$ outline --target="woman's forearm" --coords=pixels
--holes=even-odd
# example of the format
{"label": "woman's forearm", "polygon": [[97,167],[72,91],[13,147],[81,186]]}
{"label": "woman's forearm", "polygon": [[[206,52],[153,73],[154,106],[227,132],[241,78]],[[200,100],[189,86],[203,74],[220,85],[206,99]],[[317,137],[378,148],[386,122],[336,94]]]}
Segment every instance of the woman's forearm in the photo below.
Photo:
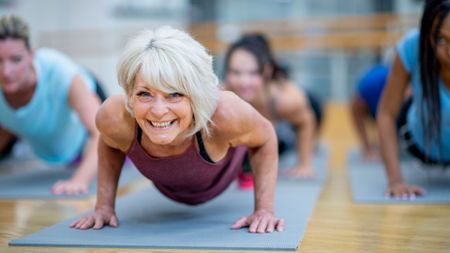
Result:
{"label": "woman's forearm", "polygon": [[381,155],[385,166],[386,172],[388,177],[389,185],[391,185],[404,182],[401,173],[399,160],[398,155],[398,151],[397,144],[398,146],[397,137],[395,123],[394,119],[388,115],[381,113],[379,113],[377,117],[377,121],[379,132],[380,139]]}
{"label": "woman's forearm", "polygon": [[72,180],[81,181],[86,182],[88,185],[97,174],[98,157],[97,153],[98,147],[98,133],[87,140],[87,143],[83,151],[82,159],[79,166],[77,170],[72,177]]}
{"label": "woman's forearm", "polygon": [[97,196],[96,209],[109,208],[114,209],[118,182],[122,168],[125,158],[125,154],[119,150],[110,147],[99,137],[98,151],[99,157],[98,187],[97,192]]}
{"label": "woman's forearm", "polygon": [[1,154],[4,150],[16,137],[5,129],[0,125],[0,152]]}
{"label": "woman's forearm", "polygon": [[262,146],[249,150],[250,161],[253,169],[255,185],[255,211],[262,210],[274,211],[274,199],[277,175],[278,161],[277,141],[275,132],[269,122],[269,125],[267,133],[269,137],[267,138],[265,143]]}
{"label": "woman's forearm", "polygon": [[310,111],[304,116],[304,120],[301,125],[296,127],[297,142],[299,148],[298,152],[300,161],[300,165],[303,167],[309,167],[311,164],[311,159],[314,151],[315,139],[315,131],[316,125],[314,117]]}
{"label": "woman's forearm", "polygon": [[362,143],[364,152],[370,151],[371,147],[369,142],[369,138],[367,132],[365,124],[364,119],[366,116],[364,112],[361,103],[363,102],[359,101],[358,100],[357,102],[358,98],[354,98],[354,100],[351,105],[351,113],[358,137]]}

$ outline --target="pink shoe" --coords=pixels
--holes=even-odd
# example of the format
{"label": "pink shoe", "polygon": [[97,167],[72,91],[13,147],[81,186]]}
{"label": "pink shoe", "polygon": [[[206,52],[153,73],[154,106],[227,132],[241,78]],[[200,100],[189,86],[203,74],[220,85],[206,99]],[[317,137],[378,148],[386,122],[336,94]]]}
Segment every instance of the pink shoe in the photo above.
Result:
{"label": "pink shoe", "polygon": [[240,172],[238,176],[238,187],[242,190],[252,190],[254,186],[252,173],[246,172],[248,173],[242,172]]}

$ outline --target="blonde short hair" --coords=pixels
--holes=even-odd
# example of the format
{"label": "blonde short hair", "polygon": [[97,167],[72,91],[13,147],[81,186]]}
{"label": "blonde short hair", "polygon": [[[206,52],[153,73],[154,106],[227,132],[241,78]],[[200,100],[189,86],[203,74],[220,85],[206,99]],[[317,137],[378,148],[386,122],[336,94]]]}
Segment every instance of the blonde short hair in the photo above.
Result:
{"label": "blonde short hair", "polygon": [[[194,127],[189,131],[188,136],[191,136],[201,129],[205,129],[207,135],[209,135],[208,124],[212,123],[211,118],[216,109],[219,93],[218,79],[213,70],[212,65],[212,58],[203,46],[186,33],[166,26],[155,30],[146,30],[130,40],[125,47],[119,59],[117,67],[118,81],[129,98],[134,90],[136,75],[139,75],[153,88],[169,93],[177,92],[186,96],[190,99],[194,120]],[[125,106],[129,112],[134,115],[127,101]]]}
{"label": "blonde short hair", "polygon": [[20,17],[13,15],[5,15],[0,18],[0,40],[9,39],[7,38],[18,39],[23,40],[27,49],[30,49],[30,41],[29,43],[30,33],[29,28],[25,21],[20,18]]}

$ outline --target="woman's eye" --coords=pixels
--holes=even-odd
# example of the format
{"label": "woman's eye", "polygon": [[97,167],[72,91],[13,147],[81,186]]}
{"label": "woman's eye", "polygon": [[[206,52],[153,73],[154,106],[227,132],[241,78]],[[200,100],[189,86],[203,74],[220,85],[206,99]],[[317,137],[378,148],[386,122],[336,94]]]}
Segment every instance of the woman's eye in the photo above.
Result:
{"label": "woman's eye", "polygon": [[439,45],[445,45],[447,43],[445,39],[441,36],[438,36],[436,40],[436,43]]}
{"label": "woman's eye", "polygon": [[170,93],[169,96],[171,98],[178,98],[184,96],[180,93],[174,92],[175,93]]}
{"label": "woman's eye", "polygon": [[250,74],[250,76],[259,76],[261,73],[257,70],[256,70],[249,72]]}
{"label": "woman's eye", "polygon": [[17,63],[21,62],[22,58],[20,57],[14,57],[11,59],[13,63]]}
{"label": "woman's eye", "polygon": [[236,75],[237,76],[241,74],[240,71],[236,70],[231,70],[228,72],[232,75]]}
{"label": "woman's eye", "polygon": [[139,91],[138,93],[137,91],[137,96],[141,97],[145,97],[150,96],[150,93],[148,92],[143,91]]}

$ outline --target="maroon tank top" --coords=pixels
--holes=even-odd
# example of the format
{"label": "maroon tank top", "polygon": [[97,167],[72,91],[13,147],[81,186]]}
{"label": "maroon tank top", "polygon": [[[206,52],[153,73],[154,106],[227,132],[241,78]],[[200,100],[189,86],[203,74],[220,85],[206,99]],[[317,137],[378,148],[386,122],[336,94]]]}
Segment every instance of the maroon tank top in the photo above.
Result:
{"label": "maroon tank top", "polygon": [[234,180],[242,169],[245,155],[247,151],[247,146],[239,146],[235,148],[230,148],[224,158],[218,162],[212,163],[207,161],[201,156],[197,150],[194,139],[188,149],[183,153],[179,155],[158,158],[150,156],[143,148],[140,143],[140,138],[138,132],[142,131],[136,123],[135,137],[132,144],[127,152],[127,156],[131,159],[140,172],[146,177],[151,180],[158,190],[167,197],[175,201],[190,205],[195,205],[203,203],[212,199],[222,193]]}

